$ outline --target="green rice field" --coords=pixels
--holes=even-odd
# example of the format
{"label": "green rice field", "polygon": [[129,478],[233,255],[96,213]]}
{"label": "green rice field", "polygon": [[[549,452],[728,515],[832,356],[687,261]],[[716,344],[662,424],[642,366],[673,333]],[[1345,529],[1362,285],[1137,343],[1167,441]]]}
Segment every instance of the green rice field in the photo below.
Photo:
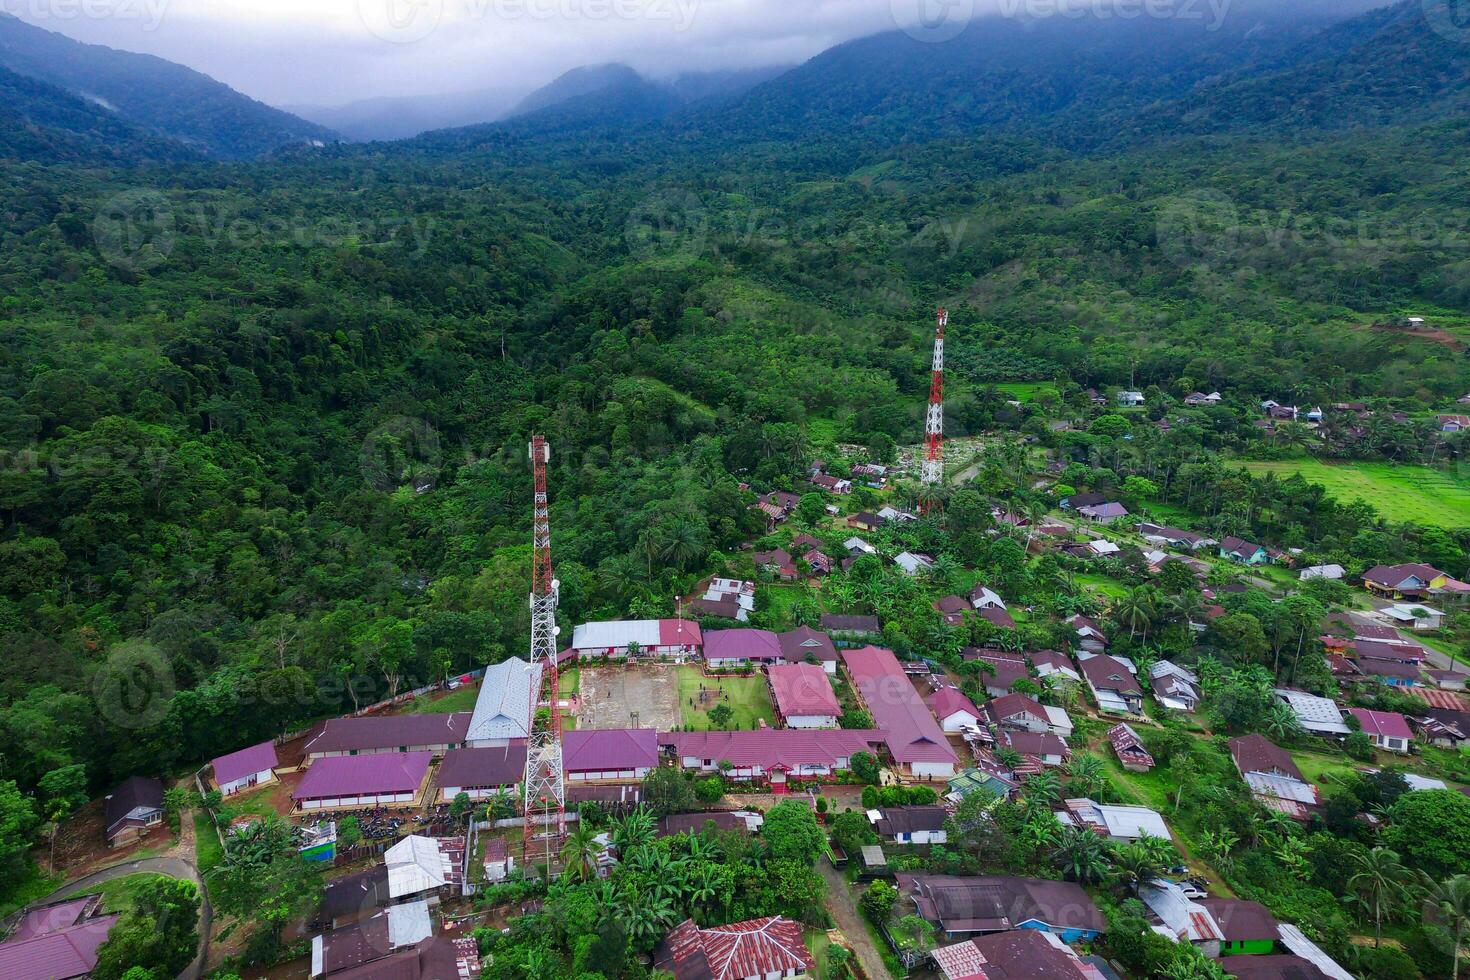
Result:
{"label": "green rice field", "polygon": [[1056,385],[1052,382],[1004,382],[995,384],[996,388],[1007,395],[1011,399],[1025,403],[1034,400],[1044,392],[1056,392]]}
{"label": "green rice field", "polygon": [[1344,502],[1362,500],[1374,506],[1385,519],[1396,522],[1411,521],[1428,526],[1451,527],[1470,527],[1470,478],[1453,470],[1375,462],[1325,462],[1308,458],[1274,461],[1246,461],[1242,464],[1254,474],[1274,472],[1283,476],[1298,473],[1310,482],[1322,485],[1333,498]]}

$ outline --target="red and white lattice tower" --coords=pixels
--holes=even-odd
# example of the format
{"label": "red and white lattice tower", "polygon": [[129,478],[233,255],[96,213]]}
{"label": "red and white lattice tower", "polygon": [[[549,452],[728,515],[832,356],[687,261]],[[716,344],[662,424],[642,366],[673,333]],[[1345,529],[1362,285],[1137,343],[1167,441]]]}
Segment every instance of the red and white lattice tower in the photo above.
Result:
{"label": "red and white lattice tower", "polygon": [[943,378],[945,330],[948,320],[947,310],[940,308],[937,312],[937,325],[933,356],[930,400],[926,416],[926,448],[925,457],[921,465],[921,484],[936,488],[941,484],[943,476]]}
{"label": "red and white lattice tower", "polygon": [[[533,561],[530,600],[531,622],[530,669],[533,675],[524,788],[524,862],[530,866],[533,846],[538,839],[544,843],[549,876],[554,847],[565,834],[565,784],[562,753],[562,727],[558,702],[557,637],[559,630],[554,621],[560,587],[552,572],[546,467],[550,452],[543,436],[534,436],[529,448],[534,474]],[[546,712],[538,710],[543,701],[549,706]],[[534,678],[538,669],[540,675],[538,687]]]}

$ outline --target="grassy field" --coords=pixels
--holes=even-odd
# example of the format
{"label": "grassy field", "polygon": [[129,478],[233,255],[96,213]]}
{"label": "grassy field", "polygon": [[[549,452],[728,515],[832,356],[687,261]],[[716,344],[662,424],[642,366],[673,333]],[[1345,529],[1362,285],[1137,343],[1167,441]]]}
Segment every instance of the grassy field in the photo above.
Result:
{"label": "grassy field", "polygon": [[409,714],[446,713],[465,711],[472,711],[478,694],[478,687],[473,685],[465,685],[440,697],[441,692],[431,692],[417,698],[410,702],[404,713]]}
{"label": "grassy field", "polygon": [[1054,382],[1005,382],[996,384],[995,387],[1006,395],[1010,399],[1026,403],[1034,400],[1043,393],[1055,393],[1057,389]]}
{"label": "grassy field", "polygon": [[99,894],[103,896],[103,910],[108,913],[128,911],[133,907],[138,891],[150,881],[166,878],[169,876],[152,873],[137,873],[110,880],[94,886],[79,889],[62,897],[69,897],[87,894]]}
{"label": "grassy field", "polygon": [[714,728],[706,711],[689,703],[691,698],[697,699],[702,685],[706,689],[717,687],[728,696],[728,700],[717,702],[727,704],[733,711],[731,729],[752,729],[760,718],[770,724],[775,725],[774,710],[765,679],[759,674],[743,677],[706,677],[698,667],[679,667],[677,671],[679,690],[679,703],[684,724],[692,726],[696,730],[710,730]]}
{"label": "grassy field", "polygon": [[206,873],[223,860],[223,847],[216,832],[213,820],[205,810],[195,810],[193,814],[196,852],[196,863],[201,873]]}
{"label": "grassy field", "polygon": [[1122,583],[1105,575],[1090,573],[1075,573],[1075,578],[1078,584],[1091,589],[1107,598],[1117,598],[1126,594],[1128,588]]}
{"label": "grassy field", "polygon": [[1376,508],[1382,517],[1391,521],[1411,521],[1430,526],[1451,527],[1470,527],[1470,479],[1450,471],[1421,466],[1368,462],[1326,463],[1315,459],[1303,458],[1277,461],[1248,461],[1243,464],[1254,474],[1273,472],[1283,475],[1299,473],[1310,482],[1321,484],[1331,496],[1341,501],[1363,500]]}
{"label": "grassy field", "polygon": [[1354,773],[1354,765],[1352,760],[1346,757],[1308,751],[1298,750],[1289,753],[1301,771],[1306,780],[1318,786],[1324,796],[1333,796],[1342,790],[1341,779]]}

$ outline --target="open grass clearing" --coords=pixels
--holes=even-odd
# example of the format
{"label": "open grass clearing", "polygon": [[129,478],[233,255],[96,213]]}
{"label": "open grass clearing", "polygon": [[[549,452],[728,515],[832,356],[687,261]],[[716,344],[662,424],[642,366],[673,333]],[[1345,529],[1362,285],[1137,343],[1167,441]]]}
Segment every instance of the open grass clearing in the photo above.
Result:
{"label": "open grass clearing", "polygon": [[995,384],[996,388],[1005,394],[1009,399],[1026,403],[1033,401],[1045,393],[1057,393],[1055,382],[1004,382]]}
{"label": "open grass clearing", "polygon": [[215,828],[213,820],[209,813],[201,809],[193,812],[195,840],[196,864],[201,874],[206,873],[220,863],[224,857],[223,847]]}
{"label": "open grass clearing", "polygon": [[1353,761],[1345,756],[1340,756],[1305,750],[1295,750],[1290,752],[1291,757],[1308,781],[1318,786],[1325,796],[1332,796],[1342,791],[1343,787],[1342,780],[1353,776],[1355,770]]}
{"label": "open grass clearing", "polygon": [[709,677],[695,667],[681,667],[677,669],[679,705],[684,723],[698,730],[714,730],[719,728],[709,718],[708,710],[718,704],[726,704],[734,712],[728,728],[749,730],[756,727],[757,721],[762,719],[775,726],[774,710],[764,676],[758,673],[746,676]]}
{"label": "open grass clearing", "polygon": [[1387,520],[1398,522],[1410,521],[1430,526],[1451,527],[1470,527],[1470,480],[1453,471],[1422,466],[1360,461],[1330,463],[1310,458],[1246,462],[1242,464],[1254,474],[1273,472],[1283,476],[1298,473],[1310,482],[1322,485],[1333,498],[1343,502],[1361,500],[1370,504]]}
{"label": "open grass clearing", "polygon": [[422,695],[410,702],[403,713],[412,715],[421,714],[472,711],[478,694],[478,685],[465,685],[447,693],[439,692],[432,692]]}
{"label": "open grass clearing", "polygon": [[102,906],[104,913],[123,913],[133,909],[139,891],[150,882],[166,878],[170,876],[149,872],[143,872],[112,879],[93,886],[80,888],[62,897],[72,897],[97,893],[103,897]]}

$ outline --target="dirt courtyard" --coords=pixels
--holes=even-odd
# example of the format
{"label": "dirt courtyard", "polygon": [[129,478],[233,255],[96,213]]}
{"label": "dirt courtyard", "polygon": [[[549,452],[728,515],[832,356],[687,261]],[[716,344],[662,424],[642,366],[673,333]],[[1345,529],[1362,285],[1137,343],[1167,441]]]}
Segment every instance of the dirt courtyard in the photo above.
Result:
{"label": "dirt courtyard", "polygon": [[678,730],[684,725],[679,703],[679,688],[677,668],[670,666],[585,666],[580,669],[578,729],[656,728],[660,731]]}

